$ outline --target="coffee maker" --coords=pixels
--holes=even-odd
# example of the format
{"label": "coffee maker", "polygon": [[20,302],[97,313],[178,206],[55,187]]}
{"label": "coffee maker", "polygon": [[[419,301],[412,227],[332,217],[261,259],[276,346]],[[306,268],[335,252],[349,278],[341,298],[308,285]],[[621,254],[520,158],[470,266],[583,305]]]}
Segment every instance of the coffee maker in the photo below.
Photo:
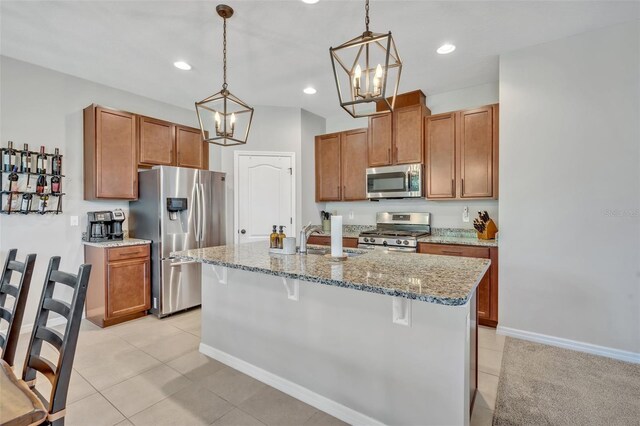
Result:
{"label": "coffee maker", "polygon": [[87,212],[87,230],[83,240],[90,242],[103,242],[113,240],[123,240],[122,222],[126,219],[123,210],[116,210],[114,211],[105,211]]}

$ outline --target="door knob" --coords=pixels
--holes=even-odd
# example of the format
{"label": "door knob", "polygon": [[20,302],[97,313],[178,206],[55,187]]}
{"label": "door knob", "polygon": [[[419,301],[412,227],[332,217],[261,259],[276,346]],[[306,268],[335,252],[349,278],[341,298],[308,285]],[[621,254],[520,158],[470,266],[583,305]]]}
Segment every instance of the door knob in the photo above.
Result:
{"label": "door knob", "polygon": [[246,234],[246,230],[245,229],[241,229],[243,230],[240,230],[241,235],[242,234]]}

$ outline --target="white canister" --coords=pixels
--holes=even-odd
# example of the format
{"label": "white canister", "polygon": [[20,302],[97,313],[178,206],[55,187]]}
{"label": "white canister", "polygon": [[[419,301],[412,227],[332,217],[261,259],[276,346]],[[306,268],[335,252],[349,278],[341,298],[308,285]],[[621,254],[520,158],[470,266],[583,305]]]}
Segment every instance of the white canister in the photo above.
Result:
{"label": "white canister", "polygon": [[294,237],[285,237],[283,243],[283,250],[284,254],[295,254],[296,252],[296,238]]}

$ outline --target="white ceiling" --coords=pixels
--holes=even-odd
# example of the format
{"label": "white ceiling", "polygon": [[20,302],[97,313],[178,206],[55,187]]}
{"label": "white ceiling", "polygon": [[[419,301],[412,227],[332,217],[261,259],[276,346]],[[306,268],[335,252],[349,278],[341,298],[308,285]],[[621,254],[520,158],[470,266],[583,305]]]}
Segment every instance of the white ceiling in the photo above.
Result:
{"label": "white ceiling", "polygon": [[[1,54],[183,107],[193,109],[193,103],[219,90],[221,83],[221,19],[215,13],[216,1],[11,1],[1,0]],[[405,91],[421,88],[428,95],[498,81],[498,54],[625,21],[640,18],[640,2],[592,1],[428,1],[372,0],[371,5],[371,30],[378,32],[392,31],[404,64],[400,90]],[[302,107],[325,117],[345,114],[338,106],[328,49],[363,32],[363,1],[321,1],[312,6],[298,0],[280,1],[224,0],[237,11],[228,23],[229,89],[249,104]],[[445,41],[458,45],[454,54],[442,56],[434,52]],[[194,67],[188,72],[177,70],[171,63],[183,59]],[[311,84],[319,90],[315,96],[303,95],[302,88]]]}

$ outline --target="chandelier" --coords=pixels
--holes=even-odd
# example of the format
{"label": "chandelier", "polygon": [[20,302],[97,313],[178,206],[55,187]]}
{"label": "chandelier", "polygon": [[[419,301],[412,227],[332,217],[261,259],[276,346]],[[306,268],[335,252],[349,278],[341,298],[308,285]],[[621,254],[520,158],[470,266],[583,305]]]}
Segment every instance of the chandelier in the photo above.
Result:
{"label": "chandelier", "polygon": [[[369,30],[369,0],[365,1],[365,31],[360,35],[336,47],[330,47],[330,53],[340,104],[342,108],[355,118],[387,113],[393,110],[399,83],[402,66],[391,32],[385,33],[374,33]],[[390,99],[386,96],[388,87],[391,93]]]}
{"label": "chandelier", "polygon": [[216,7],[217,14],[223,18],[223,85],[220,91],[195,104],[203,140],[215,144],[223,146],[246,144],[252,120],[254,109],[231,93],[228,89],[227,78],[227,20],[235,13],[231,7],[221,4]]}

